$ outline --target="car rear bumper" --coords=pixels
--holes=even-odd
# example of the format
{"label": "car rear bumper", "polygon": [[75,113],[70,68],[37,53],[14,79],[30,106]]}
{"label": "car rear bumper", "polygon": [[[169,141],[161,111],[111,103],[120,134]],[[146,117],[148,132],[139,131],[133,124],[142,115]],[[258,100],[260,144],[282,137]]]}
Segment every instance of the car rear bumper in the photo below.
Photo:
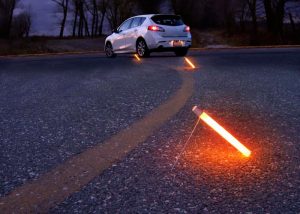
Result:
{"label": "car rear bumper", "polygon": [[[191,40],[183,39],[175,38],[177,39],[166,40],[168,41],[162,40],[164,41],[159,41],[154,45],[155,46],[149,49],[171,49],[169,50],[176,49],[187,48],[191,47]],[[179,46],[174,46],[174,41],[180,41],[178,42],[182,44]]]}
{"label": "car rear bumper", "polygon": [[157,48],[150,49],[150,52],[169,52],[179,50],[186,49],[190,48],[190,46],[184,47],[161,47],[161,46]]}
{"label": "car rear bumper", "polygon": [[[147,45],[150,50],[155,49],[172,49],[183,48],[187,48],[191,47],[192,41],[191,43],[191,39],[183,38],[179,38],[175,37],[177,38],[171,38],[165,39],[167,38],[162,38],[158,40],[153,40],[155,41]],[[181,42],[180,46],[174,46],[174,41],[179,41],[180,44]]]}
{"label": "car rear bumper", "polygon": [[[191,47],[192,43],[192,39],[191,34],[185,37],[163,37],[156,33],[151,32],[147,32],[147,35],[144,37],[146,40],[147,45],[150,50],[157,50],[157,49],[161,50],[165,49],[166,50],[170,50],[180,48],[187,48]],[[174,47],[174,41],[178,41],[182,44],[179,46]]]}

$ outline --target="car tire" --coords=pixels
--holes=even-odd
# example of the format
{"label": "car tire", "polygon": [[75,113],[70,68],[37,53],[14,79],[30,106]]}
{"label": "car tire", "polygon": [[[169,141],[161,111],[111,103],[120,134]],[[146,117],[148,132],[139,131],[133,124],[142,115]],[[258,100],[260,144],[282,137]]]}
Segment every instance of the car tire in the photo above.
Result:
{"label": "car tire", "polygon": [[113,50],[112,44],[109,42],[107,42],[105,46],[105,53],[108,58],[112,58],[116,57],[116,55]]}
{"label": "car tire", "polygon": [[150,56],[150,52],[144,39],[139,39],[136,44],[136,53],[137,53],[139,57],[148,57]]}
{"label": "car tire", "polygon": [[175,55],[180,57],[185,56],[186,56],[188,52],[188,48],[184,48],[184,49],[175,50]]}

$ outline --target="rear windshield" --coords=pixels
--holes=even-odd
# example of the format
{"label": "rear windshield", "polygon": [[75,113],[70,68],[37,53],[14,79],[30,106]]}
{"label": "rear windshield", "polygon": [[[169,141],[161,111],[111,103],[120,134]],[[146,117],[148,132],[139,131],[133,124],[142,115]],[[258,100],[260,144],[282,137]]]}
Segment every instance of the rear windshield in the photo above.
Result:
{"label": "rear windshield", "polygon": [[156,24],[162,25],[175,26],[179,26],[184,24],[180,16],[172,15],[156,15],[151,18]]}

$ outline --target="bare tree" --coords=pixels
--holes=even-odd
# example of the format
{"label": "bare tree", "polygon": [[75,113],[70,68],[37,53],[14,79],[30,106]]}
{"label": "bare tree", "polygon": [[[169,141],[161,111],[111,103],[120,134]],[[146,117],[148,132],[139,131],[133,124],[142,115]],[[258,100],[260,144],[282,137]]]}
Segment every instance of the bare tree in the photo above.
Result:
{"label": "bare tree", "polygon": [[136,7],[136,2],[133,0],[110,0],[107,9],[107,17],[110,25],[112,29],[114,29],[120,25],[123,21],[133,15],[134,15],[134,11],[136,10],[135,5]]}
{"label": "bare tree", "polygon": [[139,8],[143,11],[141,12],[146,14],[150,13],[148,14],[158,13],[160,12],[160,8],[159,7],[162,2],[162,0],[153,0],[149,1],[149,0],[148,1],[142,0],[138,0],[137,2],[139,6]]}
{"label": "bare tree", "polygon": [[31,27],[32,22],[31,19],[31,14],[29,12],[25,12],[23,15],[24,19],[24,33],[26,37],[29,37],[29,35]]}
{"label": "bare tree", "polygon": [[90,10],[92,17],[91,35],[92,37],[96,35],[97,34],[98,26],[98,19],[99,21],[98,12],[98,2],[95,0],[89,0],[91,1],[92,9]]}
{"label": "bare tree", "polygon": [[[172,4],[173,10],[175,13],[176,14],[181,15],[186,23],[194,27],[196,24],[197,20],[193,18],[194,11],[198,11],[198,13],[201,13],[201,10],[200,10],[198,1],[188,0],[172,0]],[[198,17],[199,19],[199,16]]]}
{"label": "bare tree", "polygon": [[28,37],[29,35],[30,30],[31,26],[31,15],[29,11],[26,11],[14,17],[12,23],[11,36],[19,38],[22,37]]}
{"label": "bare tree", "polygon": [[[89,26],[87,21],[86,14],[87,6],[87,2],[85,0],[81,0],[80,3],[79,11],[81,23],[81,36],[85,35],[86,36],[90,36]],[[83,32],[83,28],[84,30],[84,35]]]}
{"label": "bare tree", "polygon": [[253,30],[253,34],[256,35],[257,33],[257,17],[256,13],[257,9],[257,0],[247,0],[248,5],[252,21]]}
{"label": "bare tree", "polygon": [[8,38],[10,34],[11,26],[12,28],[13,13],[15,8],[18,1],[19,0],[0,0],[0,37],[4,38]]}
{"label": "bare tree", "polygon": [[245,22],[247,21],[248,15],[248,3],[247,5],[248,0],[242,0],[242,2],[241,0],[238,8],[240,8],[237,11],[237,16],[239,20],[241,32],[244,32],[245,30]]}
{"label": "bare tree", "polygon": [[63,15],[63,16],[60,26],[60,34],[59,34],[61,38],[63,37],[64,33],[65,26],[67,17],[69,4],[69,0],[51,0],[54,2],[61,8]]}
{"label": "bare tree", "polygon": [[288,13],[290,21],[292,29],[292,30],[295,34],[296,31],[296,28],[294,20],[292,15],[289,11],[289,15]]}
{"label": "bare tree", "polygon": [[76,31],[78,18],[79,10],[79,0],[72,0],[72,2],[74,9],[74,14],[73,29],[72,34],[74,38],[76,35]]}
{"label": "bare tree", "polygon": [[103,31],[103,28],[104,20],[106,16],[107,10],[108,10],[109,0],[100,0],[98,5],[98,9],[101,14],[101,16],[98,29],[99,29],[99,35],[102,35]]}
{"label": "bare tree", "polygon": [[101,15],[100,5],[103,4],[104,1],[94,0],[89,0],[86,5],[86,7],[92,17],[91,30],[91,35],[92,37],[98,35],[99,27],[99,18]]}
{"label": "bare tree", "polygon": [[223,24],[224,20],[223,7],[219,6],[219,5],[223,4],[223,0],[222,1],[208,0],[197,0],[199,1],[191,0],[173,0],[171,1],[174,13],[182,16],[184,22],[194,28],[208,28],[217,26]]}
{"label": "bare tree", "polygon": [[288,0],[289,4],[290,3],[289,7],[286,8],[286,12],[288,15],[288,17],[290,21],[291,28],[293,33],[297,34],[297,23],[295,21],[295,17],[296,19],[298,18],[299,20],[300,16],[300,13],[297,14],[297,9],[299,12],[300,8],[300,1],[298,0]]}
{"label": "bare tree", "polygon": [[102,35],[103,29],[104,20],[106,15],[109,2],[109,0],[88,0],[90,1],[88,5],[88,10],[90,13],[92,17],[91,32],[91,36],[93,36]]}
{"label": "bare tree", "polygon": [[73,0],[72,2],[74,10],[73,32],[73,36],[76,36],[76,32],[78,37],[89,36],[90,36],[90,34],[88,22],[86,16],[86,11],[88,10],[88,6],[86,1],[84,0]]}
{"label": "bare tree", "polygon": [[285,5],[287,1],[288,0],[264,0],[264,4],[267,21],[267,26],[269,31],[272,33],[276,35],[280,34],[282,37],[283,29],[283,21],[285,13]]}

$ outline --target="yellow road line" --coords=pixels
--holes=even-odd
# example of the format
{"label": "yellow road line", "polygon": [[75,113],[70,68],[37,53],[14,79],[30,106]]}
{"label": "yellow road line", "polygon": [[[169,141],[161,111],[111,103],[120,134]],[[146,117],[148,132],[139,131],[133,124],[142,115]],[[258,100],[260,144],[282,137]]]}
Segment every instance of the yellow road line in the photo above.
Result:
{"label": "yellow road line", "polygon": [[160,127],[180,110],[193,93],[194,81],[193,75],[188,73],[180,72],[183,81],[181,88],[164,103],[145,116],[143,119],[134,123],[128,128],[121,131],[110,139],[71,158],[64,163],[34,180],[14,189],[11,193],[4,197],[0,198],[0,207],[1,213],[20,213],[45,212],[57,204],[61,203],[68,197],[86,185],[94,178],[102,173],[106,169],[110,168],[112,164],[123,159],[126,155],[150,136]]}

